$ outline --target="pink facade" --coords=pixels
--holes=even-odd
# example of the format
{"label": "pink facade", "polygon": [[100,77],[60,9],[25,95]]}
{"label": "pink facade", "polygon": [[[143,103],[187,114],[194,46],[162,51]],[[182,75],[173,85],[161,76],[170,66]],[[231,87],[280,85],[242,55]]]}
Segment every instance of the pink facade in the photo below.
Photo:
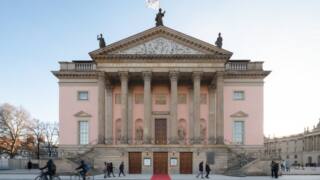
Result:
{"label": "pink facade", "polygon": [[[97,133],[98,125],[97,121],[98,109],[98,102],[97,87],[96,83],[88,85],[81,85],[75,84],[73,85],[61,83],[59,90],[59,116],[60,136],[59,143],[62,145],[74,145],[79,144],[79,121],[84,120],[89,122],[89,143],[96,143],[98,134]],[[78,91],[88,91],[89,99],[85,101],[81,100],[78,100],[77,93],[78,95]],[[77,113],[81,112],[82,111],[88,115],[76,116]]]}
{"label": "pink facade", "polygon": [[[244,145],[263,145],[263,137],[264,139],[263,130],[263,85],[245,85],[229,84],[224,86],[224,130],[225,138],[228,142],[232,142],[233,126],[233,122],[237,120],[244,121],[245,128],[244,129],[245,133],[244,140]],[[245,95],[245,100],[233,100],[233,91],[244,91]],[[243,116],[240,112],[240,111],[244,113]],[[230,117],[234,115],[236,117]]]}

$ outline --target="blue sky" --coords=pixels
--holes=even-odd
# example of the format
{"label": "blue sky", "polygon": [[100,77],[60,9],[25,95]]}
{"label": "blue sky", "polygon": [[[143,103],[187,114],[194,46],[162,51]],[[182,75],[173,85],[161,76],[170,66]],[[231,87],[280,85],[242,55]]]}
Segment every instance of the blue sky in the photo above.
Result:
{"label": "blue sky", "polygon": [[[234,53],[233,59],[251,59],[257,61],[265,61],[265,69],[272,70],[272,74],[266,79],[265,90],[265,134],[279,136],[303,131],[303,127],[311,126],[317,123],[320,116],[319,104],[320,100],[320,53],[320,1],[314,0],[303,1],[299,0],[160,0],[162,8],[167,11],[164,21],[165,25],[172,28],[213,44],[219,31],[224,39],[224,48]],[[21,105],[27,109],[33,117],[46,121],[58,121],[58,87],[57,80],[49,71],[58,69],[58,61],[83,60],[90,59],[87,53],[98,48],[96,34],[103,33],[108,44],[142,31],[154,26],[154,18],[156,11],[146,8],[145,0],[10,0],[1,0],[0,7],[0,60],[1,64],[0,79],[0,103],[8,102],[14,105]]]}

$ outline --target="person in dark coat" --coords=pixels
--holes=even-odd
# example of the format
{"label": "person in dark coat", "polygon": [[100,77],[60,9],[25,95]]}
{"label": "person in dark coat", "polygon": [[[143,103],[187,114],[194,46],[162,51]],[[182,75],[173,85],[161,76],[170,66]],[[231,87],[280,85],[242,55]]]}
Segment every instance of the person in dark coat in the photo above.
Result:
{"label": "person in dark coat", "polygon": [[275,163],[272,159],[270,166],[271,170],[271,176],[272,178],[275,177],[275,170],[274,172],[275,169],[274,168],[275,164],[274,166]]}
{"label": "person in dark coat", "polygon": [[199,164],[199,170],[198,168],[199,171],[196,177],[198,178],[201,174],[201,178],[203,178],[203,162],[202,160]]}
{"label": "person in dark coat", "polygon": [[119,178],[122,173],[124,177],[125,176],[124,169],[124,162],[122,161],[119,167]]}
{"label": "person in dark coat", "polygon": [[105,167],[103,171],[104,171],[104,177],[105,179],[108,175],[109,177],[109,170],[108,163],[106,162],[104,162]]}
{"label": "person in dark coat", "polygon": [[275,178],[278,178],[279,170],[279,163],[275,162],[274,167],[274,172]]}
{"label": "person in dark coat", "polygon": [[30,159],[27,164],[27,169],[30,170],[32,169],[32,163]]}
{"label": "person in dark coat", "polygon": [[206,170],[206,176],[204,177],[209,178],[209,176],[211,169],[208,163],[206,163],[205,172]]}
{"label": "person in dark coat", "polygon": [[80,166],[75,169],[76,170],[80,170],[80,172],[79,172],[83,179],[84,180],[86,179],[86,175],[89,169],[89,166],[83,161],[85,160],[81,160],[80,162]]}
{"label": "person in dark coat", "polygon": [[112,174],[113,176],[114,177],[115,177],[114,173],[113,164],[114,163],[110,162],[109,165],[110,170],[109,175]]}
{"label": "person in dark coat", "polygon": [[39,169],[42,170],[47,169],[46,173],[45,171],[44,173],[46,180],[49,175],[50,180],[51,180],[54,175],[55,175],[56,167],[52,159],[49,159],[45,166]]}

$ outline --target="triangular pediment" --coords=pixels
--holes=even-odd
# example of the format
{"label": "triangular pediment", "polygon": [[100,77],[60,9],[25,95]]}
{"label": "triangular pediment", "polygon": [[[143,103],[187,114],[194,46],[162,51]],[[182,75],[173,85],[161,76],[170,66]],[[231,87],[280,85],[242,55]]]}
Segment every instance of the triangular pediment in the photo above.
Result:
{"label": "triangular pediment", "polygon": [[248,114],[242,111],[239,111],[231,115],[230,116],[230,117],[237,118],[241,118],[248,117]]}
{"label": "triangular pediment", "polygon": [[80,111],[75,114],[73,115],[76,117],[91,117],[91,115],[83,111]]}
{"label": "triangular pediment", "polygon": [[169,28],[165,26],[158,26],[160,27],[155,27],[122,40],[121,40],[89,53],[92,58],[110,55],[114,56],[115,55],[223,55],[230,58],[232,53],[228,51],[198,39],[192,37],[177,31]]}

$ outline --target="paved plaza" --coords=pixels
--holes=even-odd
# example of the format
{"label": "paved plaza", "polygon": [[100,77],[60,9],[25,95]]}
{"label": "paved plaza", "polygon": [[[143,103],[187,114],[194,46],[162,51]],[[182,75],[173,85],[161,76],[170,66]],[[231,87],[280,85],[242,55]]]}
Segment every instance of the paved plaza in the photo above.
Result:
{"label": "paved plaza", "polygon": [[[24,170],[0,170],[0,180],[32,180],[38,175],[39,171],[35,170],[30,171]],[[272,179],[271,177],[263,176],[238,177],[234,177],[219,175],[211,175],[209,179],[220,180],[235,180],[239,179],[248,180],[246,179],[255,180],[268,180]],[[279,179],[286,180],[318,180],[320,179],[320,175],[287,175],[279,177]],[[149,180],[151,179],[151,175],[127,175],[126,177],[106,178],[108,179],[117,180],[115,179],[122,180]],[[198,179],[193,175],[172,175],[170,176],[172,180],[191,180]],[[103,175],[98,175],[100,176],[95,176],[95,178],[93,179],[100,180],[104,180]],[[64,180],[70,180],[70,177],[66,176],[62,176],[61,179]],[[200,179],[202,178],[197,178]]]}

